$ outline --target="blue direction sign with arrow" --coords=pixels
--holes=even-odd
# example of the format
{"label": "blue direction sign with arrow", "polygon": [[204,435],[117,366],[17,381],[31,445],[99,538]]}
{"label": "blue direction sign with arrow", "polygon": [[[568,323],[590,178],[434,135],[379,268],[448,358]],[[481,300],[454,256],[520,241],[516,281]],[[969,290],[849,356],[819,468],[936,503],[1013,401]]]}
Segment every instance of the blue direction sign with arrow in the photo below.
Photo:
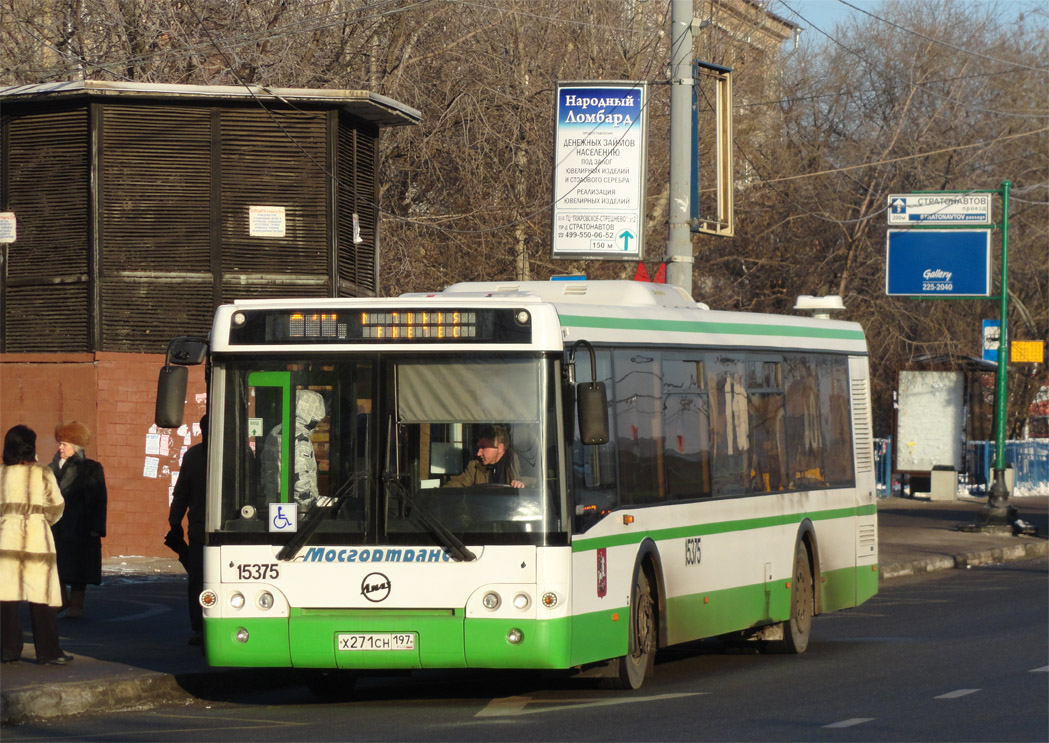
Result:
{"label": "blue direction sign with arrow", "polygon": [[991,212],[991,193],[927,193],[925,194],[891,194],[888,198],[888,225],[992,225]]}

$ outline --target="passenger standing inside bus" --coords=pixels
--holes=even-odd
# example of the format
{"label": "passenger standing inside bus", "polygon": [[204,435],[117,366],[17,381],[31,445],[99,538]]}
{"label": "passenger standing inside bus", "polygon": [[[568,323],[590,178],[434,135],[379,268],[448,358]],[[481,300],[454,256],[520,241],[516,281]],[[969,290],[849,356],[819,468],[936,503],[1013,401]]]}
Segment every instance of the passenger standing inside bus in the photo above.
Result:
{"label": "passenger standing inside bus", "polygon": [[477,446],[477,459],[471,460],[462,474],[452,476],[443,487],[465,487],[484,484],[506,484],[519,489],[525,486],[518,473],[516,459],[510,447],[509,434],[504,426],[488,426],[481,430]]}
{"label": "passenger standing inside bus", "polygon": [[[101,585],[101,538],[106,536],[107,494],[103,468],[99,462],[86,458],[84,451],[90,440],[90,431],[81,423],[73,421],[59,426],[54,430],[59,446],[50,466],[59,484],[65,503],[64,517],[53,527],[65,618],[76,618],[82,616],[86,584]],[[71,590],[66,594],[67,584]]]}
{"label": "passenger standing inside bus", "polygon": [[[318,469],[312,439],[312,431],[325,416],[325,403],[321,394],[313,390],[299,389],[296,393],[294,447],[292,453],[291,493],[294,501],[304,508],[313,504],[319,496]],[[267,502],[277,502],[280,497],[282,425],[277,425],[267,435],[262,453],[261,474],[263,489]]]}
{"label": "passenger standing inside bus", "polygon": [[[187,605],[192,634],[189,640],[189,645],[201,645],[203,640],[203,628],[202,607],[199,600],[203,587],[203,555],[205,536],[205,507],[208,419],[206,413],[200,420],[202,442],[191,447],[183,455],[180,472],[174,488],[168,519],[170,530],[165,538],[165,543],[177,553],[188,577],[187,596]],[[187,520],[188,544],[184,540],[182,523],[184,516]]]}
{"label": "passenger standing inside bus", "polygon": [[74,657],[63,653],[59,643],[57,609],[62,602],[53,535],[50,527],[63,516],[64,502],[53,472],[47,466],[36,463],[36,432],[24,425],[15,425],[5,435],[0,473],[0,643],[3,663],[19,661],[22,653],[23,638],[19,615],[22,601],[29,601],[33,638],[38,664],[66,665]]}

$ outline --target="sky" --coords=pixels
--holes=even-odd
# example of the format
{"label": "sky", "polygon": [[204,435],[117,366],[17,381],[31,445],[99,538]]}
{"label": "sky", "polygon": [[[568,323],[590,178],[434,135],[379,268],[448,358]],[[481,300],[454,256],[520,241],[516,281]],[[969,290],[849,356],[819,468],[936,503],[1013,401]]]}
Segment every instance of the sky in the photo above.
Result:
{"label": "sky", "polygon": [[[835,24],[857,16],[863,16],[860,12],[837,0],[767,0],[770,11],[807,29],[803,34],[811,40],[815,37],[824,38],[813,26],[830,34]],[[1041,22],[1046,22],[1046,6],[1044,0],[977,0],[981,5],[996,6],[1003,11],[1004,17],[1015,17],[1016,13],[1023,10],[1030,21],[1040,18]],[[876,14],[881,4],[881,0],[848,0],[849,4]],[[960,2],[968,2],[968,0],[956,0]]]}

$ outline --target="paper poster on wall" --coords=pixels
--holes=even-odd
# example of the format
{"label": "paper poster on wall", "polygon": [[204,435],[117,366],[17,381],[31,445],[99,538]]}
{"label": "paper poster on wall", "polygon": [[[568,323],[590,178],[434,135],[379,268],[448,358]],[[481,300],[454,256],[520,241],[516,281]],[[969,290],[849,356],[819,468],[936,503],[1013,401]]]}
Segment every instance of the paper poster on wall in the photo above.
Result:
{"label": "paper poster on wall", "polygon": [[249,206],[249,235],[253,237],[265,237],[284,238],[286,233],[286,219],[285,206]]}
{"label": "paper poster on wall", "polygon": [[16,242],[17,232],[16,218],[14,212],[0,212],[0,243],[12,243]]}

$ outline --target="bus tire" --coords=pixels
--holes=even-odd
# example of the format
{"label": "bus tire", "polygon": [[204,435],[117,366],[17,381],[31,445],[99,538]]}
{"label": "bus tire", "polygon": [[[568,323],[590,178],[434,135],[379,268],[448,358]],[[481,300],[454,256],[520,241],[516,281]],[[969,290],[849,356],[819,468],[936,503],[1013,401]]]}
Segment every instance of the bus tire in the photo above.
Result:
{"label": "bus tire", "polygon": [[306,672],[304,683],[311,693],[320,700],[329,702],[342,701],[348,698],[353,692],[357,679],[357,672],[343,670],[314,670]]}
{"label": "bus tire", "polygon": [[809,642],[814,606],[814,588],[813,573],[805,543],[799,540],[796,548],[791,593],[791,618],[783,623],[783,639],[771,642],[769,648],[772,652],[790,654],[801,654],[805,651]]}
{"label": "bus tire", "polygon": [[628,654],[612,661],[608,676],[601,681],[604,688],[624,690],[635,690],[641,687],[653,664],[657,641],[656,635],[657,631],[655,604],[648,577],[644,568],[638,570],[631,602],[630,629],[630,648]]}

